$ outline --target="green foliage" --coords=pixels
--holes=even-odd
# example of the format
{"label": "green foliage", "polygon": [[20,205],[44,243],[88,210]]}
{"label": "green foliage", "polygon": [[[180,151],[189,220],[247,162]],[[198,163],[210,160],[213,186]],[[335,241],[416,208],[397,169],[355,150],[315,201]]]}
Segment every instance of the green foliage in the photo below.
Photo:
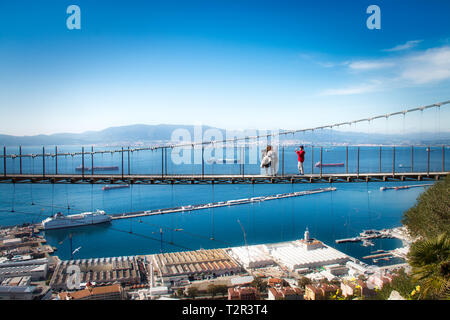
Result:
{"label": "green foliage", "polygon": [[426,238],[432,238],[444,233],[448,236],[450,233],[450,174],[444,180],[436,183],[426,191],[419,196],[416,204],[404,213],[402,220],[403,225],[407,226],[412,236]]}
{"label": "green foliage", "polygon": [[307,285],[312,283],[311,279],[303,276],[298,280],[298,286],[302,288],[303,288]]}
{"label": "green foliage", "polygon": [[402,222],[408,229],[411,235],[420,238],[416,242],[411,245],[408,257],[408,262],[412,267],[412,273],[411,282],[420,283],[420,294],[416,295],[421,299],[450,299],[450,293],[450,193],[450,174],[443,181],[439,181],[426,191],[419,196],[416,204],[404,213]]}
{"label": "green foliage", "polygon": [[214,297],[218,294],[221,294],[222,296],[226,295],[228,291],[228,287],[225,285],[221,285],[209,284],[207,288],[207,293]]}
{"label": "green foliage", "polygon": [[440,235],[433,238],[423,240],[419,240],[412,244],[408,256],[408,262],[413,268],[413,279],[422,282],[422,296],[426,298],[449,299],[450,297],[450,239],[444,232]]}
{"label": "green foliage", "polygon": [[217,294],[226,295],[228,292],[228,286],[226,285],[216,285],[216,290]]}
{"label": "green foliage", "polygon": [[255,287],[257,288],[259,292],[264,292],[266,291],[268,286],[267,282],[262,279],[262,277],[257,277],[252,281],[251,286]]}
{"label": "green foliage", "polygon": [[382,289],[378,291],[374,299],[379,300],[387,300],[393,290],[398,291],[400,295],[406,299],[413,299],[415,300],[419,298],[419,295],[414,293],[415,294],[411,295],[417,287],[417,283],[402,269],[400,269],[394,278],[391,283],[385,284]]}
{"label": "green foliage", "polygon": [[176,292],[177,294],[177,296],[182,297],[184,296],[184,292],[183,288],[178,288]]}
{"label": "green foliage", "polygon": [[195,299],[196,295],[197,297],[199,293],[199,289],[195,287],[192,286],[188,288],[187,292],[188,296],[194,299]]}

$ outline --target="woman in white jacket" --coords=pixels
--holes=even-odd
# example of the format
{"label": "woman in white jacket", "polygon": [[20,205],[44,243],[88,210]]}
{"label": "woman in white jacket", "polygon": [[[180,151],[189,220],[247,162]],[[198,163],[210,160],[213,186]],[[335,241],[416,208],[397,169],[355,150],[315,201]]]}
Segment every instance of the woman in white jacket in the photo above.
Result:
{"label": "woman in white jacket", "polygon": [[270,166],[271,170],[271,175],[275,175],[276,162],[277,160],[276,153],[273,151],[272,146],[268,145],[267,148],[262,151],[262,153],[261,168],[265,168],[265,172],[267,176],[268,174],[268,169]]}

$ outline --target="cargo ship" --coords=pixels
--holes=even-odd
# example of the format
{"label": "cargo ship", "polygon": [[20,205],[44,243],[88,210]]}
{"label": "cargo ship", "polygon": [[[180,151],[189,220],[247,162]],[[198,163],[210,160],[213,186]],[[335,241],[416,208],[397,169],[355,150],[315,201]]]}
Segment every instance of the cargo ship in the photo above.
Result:
{"label": "cargo ship", "polygon": [[240,160],[238,159],[220,159],[212,158],[206,161],[209,164],[239,164],[240,162]]}
{"label": "cargo ship", "polygon": [[103,223],[111,221],[111,216],[107,215],[104,210],[98,210],[95,212],[85,212],[83,213],[64,216],[61,212],[56,213],[55,215],[44,220],[41,223],[44,230],[74,227]]}
{"label": "cargo ship", "polygon": [[107,185],[103,186],[102,190],[105,191],[116,189],[127,188],[130,186],[127,184],[122,184],[120,185]]}
{"label": "cargo ship", "polygon": [[319,160],[319,162],[315,163],[315,167],[342,167],[346,164],[342,163],[332,163],[324,164],[326,163],[322,164]]}
{"label": "cargo ship", "polygon": [[[94,171],[114,171],[119,170],[119,167],[117,166],[95,166],[93,167]],[[81,166],[79,166],[74,169],[77,171],[83,171],[83,167]],[[84,171],[90,171],[93,169],[90,167],[84,167]]]}

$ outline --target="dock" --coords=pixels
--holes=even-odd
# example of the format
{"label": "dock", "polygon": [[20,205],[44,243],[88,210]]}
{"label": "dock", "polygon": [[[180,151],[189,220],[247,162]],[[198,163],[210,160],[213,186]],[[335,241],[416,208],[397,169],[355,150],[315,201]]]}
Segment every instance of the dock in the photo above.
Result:
{"label": "dock", "polygon": [[205,204],[193,205],[182,206],[162,209],[158,209],[125,213],[115,214],[111,214],[112,220],[133,218],[148,216],[165,214],[183,212],[188,212],[201,210],[215,208],[239,205],[255,203],[258,203],[266,201],[281,199],[296,197],[321,193],[334,191],[337,189],[334,187],[330,187],[328,188],[321,188],[310,190],[287,193],[267,196],[263,196],[218,202]]}

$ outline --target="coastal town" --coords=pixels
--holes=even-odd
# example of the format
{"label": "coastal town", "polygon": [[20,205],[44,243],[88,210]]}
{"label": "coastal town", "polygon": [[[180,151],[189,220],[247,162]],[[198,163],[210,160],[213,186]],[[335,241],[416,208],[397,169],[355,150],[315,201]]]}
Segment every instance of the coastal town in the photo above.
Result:
{"label": "coastal town", "polygon": [[[320,300],[344,298],[353,299],[368,299],[394,278],[396,269],[409,269],[407,262],[381,267],[359,261],[312,237],[307,228],[302,239],[285,242],[216,249],[161,253],[145,255],[62,260],[56,255],[53,248],[47,244],[38,225],[25,225],[0,229],[0,299],[39,300],[176,300],[185,299],[208,300]],[[410,241],[404,227],[391,229],[363,231],[357,238],[345,239],[341,241],[366,241],[378,237],[390,237],[402,240],[403,247],[383,253],[375,252],[374,256],[394,256],[405,259]]]}

